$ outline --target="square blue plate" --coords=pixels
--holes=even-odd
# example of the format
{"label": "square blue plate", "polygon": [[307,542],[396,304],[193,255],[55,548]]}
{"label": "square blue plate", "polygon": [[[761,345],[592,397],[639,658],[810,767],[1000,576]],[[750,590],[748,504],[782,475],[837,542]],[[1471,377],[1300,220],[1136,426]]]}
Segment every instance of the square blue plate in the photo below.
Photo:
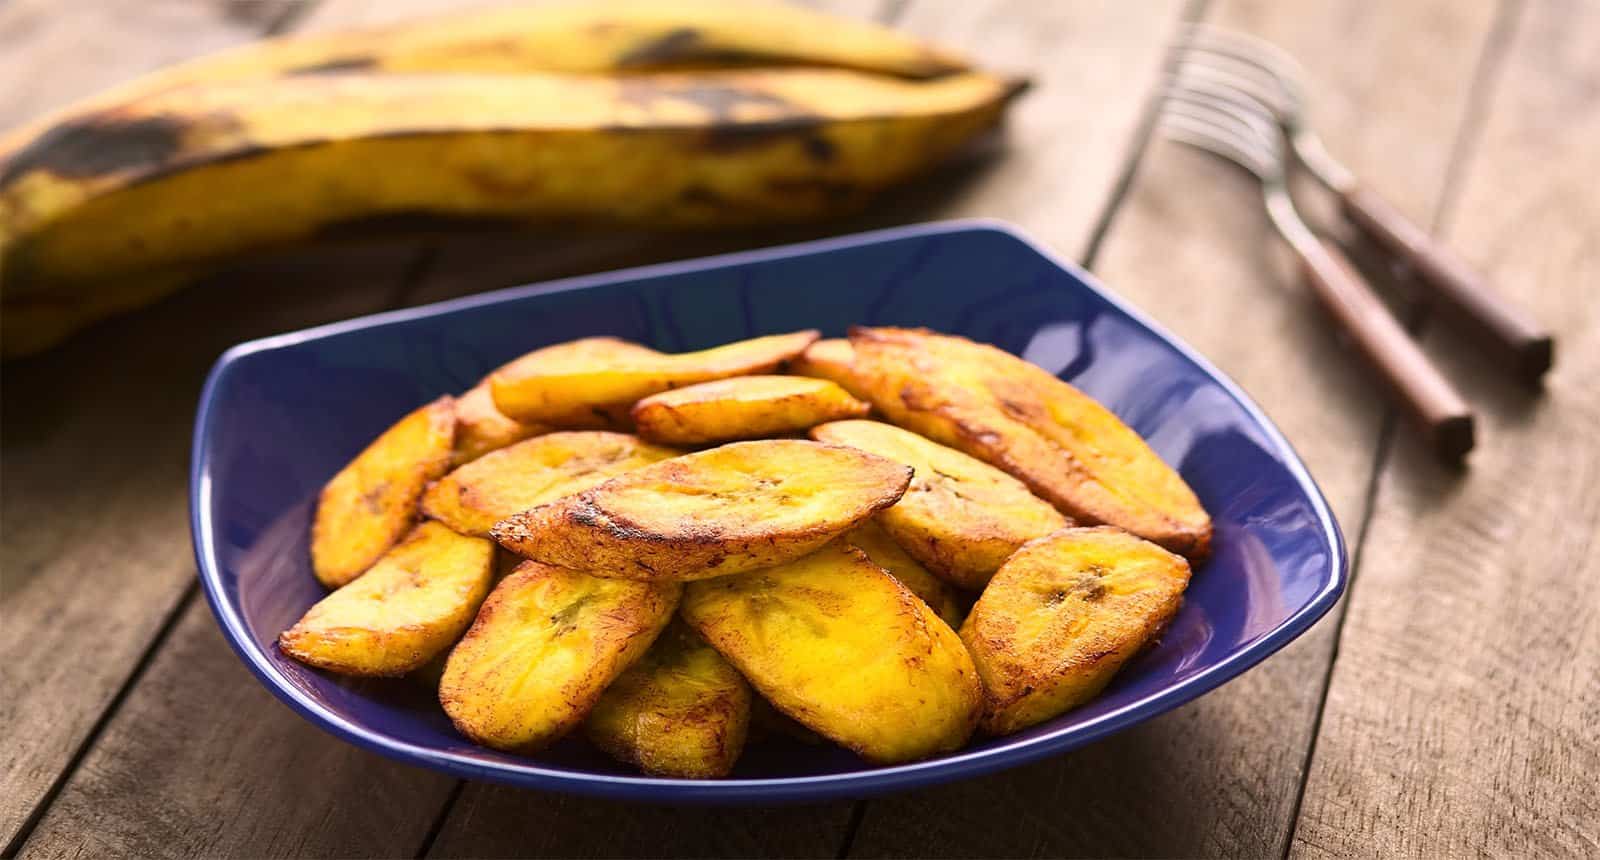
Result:
{"label": "square blue plate", "polygon": [[[192,527],[202,586],[225,635],[252,672],[289,707],[334,734],[379,753],[468,778],[656,802],[772,802],[860,796],[976,775],[1062,752],[1155,716],[1215,688],[1290,642],[1333,606],[1345,583],[1346,557],[1338,527],[1306,469],[1277,430],[1233,382],[1088,275],[999,223],[954,221],[528,286],[345,322],[239,345],[218,360],[203,391],[196,425],[191,480]],[[999,345],[1071,381],[1111,408],[1181,471],[1215,520],[1214,556],[1197,570],[1180,613],[1158,646],[1127,665],[1103,695],[1085,707],[1010,737],[977,740],[959,753],[902,766],[872,767],[844,751],[769,741],[750,744],[731,779],[691,781],[642,777],[571,738],[534,758],[475,747],[456,734],[428,690],[411,681],[355,681],[315,672],[278,654],[274,638],[323,594],[309,570],[307,534],[312,502],[321,485],[370,440],[406,412],[441,393],[464,391],[495,366],[536,347],[587,335],[616,335],[670,352],[697,349],[741,338],[812,327],[834,336],[857,323],[923,326]]]}

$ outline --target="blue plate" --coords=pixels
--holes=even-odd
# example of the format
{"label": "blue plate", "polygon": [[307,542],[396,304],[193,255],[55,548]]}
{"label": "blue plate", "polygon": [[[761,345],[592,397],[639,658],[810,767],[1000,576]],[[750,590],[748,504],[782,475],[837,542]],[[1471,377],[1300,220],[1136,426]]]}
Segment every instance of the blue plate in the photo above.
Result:
{"label": "blue plate", "polygon": [[[1293,640],[1333,606],[1345,583],[1346,553],[1329,507],[1289,444],[1239,388],[1198,355],[1076,268],[999,223],[954,221],[522,287],[339,323],[239,345],[218,360],[203,391],[196,425],[191,480],[192,528],[203,589],[229,642],[259,680],[306,719],[364,748],[467,778],[657,802],[767,802],[862,796],[985,773],[1065,751],[1151,718],[1217,687]],[[813,327],[835,336],[858,323],[924,326],[998,345],[1070,380],[1113,410],[1183,474],[1215,520],[1214,556],[1196,571],[1183,608],[1157,647],[1128,664],[1101,697],[1071,713],[1006,738],[977,740],[959,753],[901,766],[872,767],[847,752],[773,740],[750,744],[731,779],[692,781],[643,777],[572,738],[535,757],[509,755],[471,745],[455,732],[430,693],[411,680],[357,681],[315,672],[278,654],[274,638],[324,594],[309,570],[307,536],[312,501],[323,483],[376,435],[412,408],[442,393],[464,391],[494,367],[533,348],[582,336],[615,335],[668,351],[693,350],[747,337]]]}

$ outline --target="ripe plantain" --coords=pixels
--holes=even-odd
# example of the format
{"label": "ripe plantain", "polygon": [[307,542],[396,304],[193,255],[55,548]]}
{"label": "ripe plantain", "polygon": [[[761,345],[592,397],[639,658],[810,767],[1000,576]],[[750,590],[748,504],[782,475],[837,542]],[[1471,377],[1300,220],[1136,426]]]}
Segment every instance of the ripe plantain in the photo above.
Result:
{"label": "ripe plantain", "polygon": [[914,78],[931,77],[967,69],[964,59],[894,31],[865,22],[813,12],[789,3],[727,3],[720,0],[613,2],[515,6],[426,18],[389,26],[263,40],[160,70],[32,123],[0,140],[0,156],[72,114],[184,85],[288,76],[370,72],[511,74],[538,71],[594,74],[783,65],[823,66]]}
{"label": "ripe plantain", "polygon": [[859,549],[838,541],[804,558],[764,570],[690,583],[685,590],[681,616],[733,664],[776,708],[878,765],[913,760],[960,747],[975,729],[981,710],[981,691],[973,663],[955,632],[910,590],[872,563]]}
{"label": "ripe plantain", "polygon": [[[479,383],[489,388],[492,406],[508,420],[527,424],[531,419],[510,417],[494,399],[496,386],[505,387],[508,381],[544,376],[559,369],[578,367],[596,369],[623,367],[664,359],[665,354],[639,344],[608,336],[594,336],[559,343],[533,350],[498,368]],[[523,416],[538,411],[546,424],[563,429],[626,429],[632,426],[628,411],[633,403],[596,403],[581,396],[582,392],[569,390],[555,393],[539,411],[525,406],[514,389],[500,395]]]}
{"label": "ripe plantain", "polygon": [[753,338],[695,352],[668,355],[624,342],[596,343],[591,339],[548,347],[525,356],[493,374],[490,381],[497,408],[517,420],[554,422],[566,425],[620,413],[626,421],[628,410],[640,399],[671,388],[734,376],[772,371],[796,355],[819,336],[813,329],[791,333]]}
{"label": "ripe plantain", "polygon": [[504,547],[539,562],[590,571],[598,576],[651,580],[685,580],[721,576],[779,564],[814,551],[901,497],[911,476],[907,467],[856,449],[800,440],[766,440],[734,443],[638,468],[583,492],[519,513],[495,525],[490,534]]}
{"label": "ripe plantain", "polygon": [[427,484],[445,474],[451,461],[455,427],[454,400],[446,395],[417,410],[384,432],[328,482],[320,494],[311,532],[310,549],[314,573],[324,585],[335,589],[359,577],[413,526],[417,518],[417,506]]}
{"label": "ripe plantain", "polygon": [[839,385],[854,396],[863,400],[867,399],[855,382],[852,369],[854,352],[847,339],[837,338],[820,339],[808,346],[802,355],[790,363],[789,368],[791,372],[799,375],[829,380]]}
{"label": "ripe plantain", "polygon": [[609,686],[584,723],[585,735],[597,746],[619,760],[636,766],[647,774],[688,778],[724,777],[737,761],[749,729],[752,699],[749,685],[733,666],[680,621],[671,624],[644,655]]}
{"label": "ripe plantain", "polygon": [[533,751],[561,737],[583,720],[607,686],[640,657],[670,620],[680,598],[682,586],[677,583],[648,583],[604,579],[527,561],[495,587],[468,632],[450,654],[438,688],[441,705],[459,731],[473,741],[499,750]]}
{"label": "ripe plantain", "polygon": [[695,445],[778,436],[799,432],[824,422],[866,415],[870,407],[830,381],[805,377],[756,375],[736,377],[701,383],[656,394],[639,401],[630,411],[639,435],[664,444]]}
{"label": "ripe plantain", "polygon": [[278,638],[280,649],[299,661],[331,671],[353,675],[398,676],[419,669],[449,648],[466,630],[488,592],[492,577],[493,544],[483,539],[460,536],[437,523],[424,522],[390,550],[365,574],[324,598]]}
{"label": "ripe plantain", "polygon": [[1027,544],[996,574],[959,631],[973,657],[985,689],[984,730],[993,734],[1008,734],[1063,713],[1095,697],[1128,659],[1152,641],[1175,615],[1190,577],[1189,564],[1182,558],[1114,527],[1069,528]]}
{"label": "ripe plantain", "polygon": [[0,164],[0,267],[7,298],[106,282],[107,278],[202,264],[315,236],[349,222],[400,213],[669,228],[700,228],[817,219],[855,211],[877,191],[924,172],[997,122],[1014,83],[971,71],[927,81],[912,81],[838,69],[792,67],[627,76],[346,74],[226,81],[163,89],[75,115],[14,149]]}
{"label": "ripe plantain", "polygon": [[811,436],[819,441],[856,447],[912,467],[915,472],[909,489],[900,501],[877,516],[877,520],[902,548],[930,570],[963,589],[980,590],[1013,552],[1025,542],[1066,527],[1070,522],[1050,504],[1033,495],[1023,483],[988,464],[899,427],[874,421],[853,420],[834,422],[813,428]]}
{"label": "ripe plantain", "polygon": [[1208,553],[1212,523],[1190,487],[1131,429],[1089,396],[1040,368],[994,347],[924,330],[888,328],[852,329],[853,372],[867,399],[891,421],[1009,472],[1067,515],[1082,523],[1115,525],[1184,555],[1199,559]]}
{"label": "ripe plantain", "polygon": [[422,512],[463,534],[487,537],[495,523],[514,514],[587,489],[619,474],[676,456],[682,452],[645,443],[628,434],[599,431],[565,431],[535,437],[491,453],[452,472],[429,487],[422,499]]}
{"label": "ripe plantain", "polygon": [[845,536],[844,540],[864,552],[869,560],[886,571],[929,605],[941,619],[945,620],[953,629],[959,627],[963,617],[962,600],[956,589],[931,573],[907,553],[887,534],[879,523],[882,514],[863,523]]}
{"label": "ripe plantain", "polygon": [[494,405],[488,382],[484,380],[456,398],[456,430],[451,464],[458,467],[471,462],[486,454],[531,437],[548,432],[548,428],[538,424],[519,422],[504,415]]}

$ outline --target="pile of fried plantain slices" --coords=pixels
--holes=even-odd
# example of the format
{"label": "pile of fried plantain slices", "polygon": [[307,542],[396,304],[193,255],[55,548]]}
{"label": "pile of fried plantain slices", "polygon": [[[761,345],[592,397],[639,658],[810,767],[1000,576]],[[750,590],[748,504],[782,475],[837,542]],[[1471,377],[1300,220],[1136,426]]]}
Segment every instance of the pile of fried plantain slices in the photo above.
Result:
{"label": "pile of fried plantain slices", "polygon": [[667,354],[613,338],[590,338],[542,348],[503,366],[459,398],[442,397],[398,421],[333,478],[321,494],[310,541],[314,574],[333,591],[278,639],[283,653],[325,671],[366,676],[414,675],[438,686],[438,701],[463,736],[494,749],[530,754],[579,728],[599,748],[649,774],[706,779],[730,774],[763,707],[877,765],[910,761],[960,749],[976,731],[1006,735],[1092,700],[1129,659],[1154,641],[1179,610],[1193,560],[1208,552],[1211,521],[1183,479],[1108,410],[1065,382],[997,348],[924,330],[857,327],[846,340],[819,340],[815,331],[761,337],[692,353]]}

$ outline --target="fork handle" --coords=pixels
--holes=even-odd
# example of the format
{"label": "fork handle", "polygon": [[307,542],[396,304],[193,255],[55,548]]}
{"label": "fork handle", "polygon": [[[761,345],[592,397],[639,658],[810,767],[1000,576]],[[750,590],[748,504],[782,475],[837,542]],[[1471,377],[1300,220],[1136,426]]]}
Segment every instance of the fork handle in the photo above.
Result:
{"label": "fork handle", "polygon": [[1454,313],[1475,327],[1501,357],[1509,360],[1519,377],[1536,384],[1553,363],[1553,339],[1551,333],[1525,312],[1495,293],[1483,278],[1453,251],[1439,242],[1376,193],[1357,184],[1339,195],[1345,217],[1411,266],[1423,284]]}
{"label": "fork handle", "polygon": [[1314,239],[1294,244],[1317,297],[1419,425],[1442,458],[1458,462],[1474,445],[1474,416],[1466,402],[1423,353],[1413,339],[1339,251],[1325,241]]}

